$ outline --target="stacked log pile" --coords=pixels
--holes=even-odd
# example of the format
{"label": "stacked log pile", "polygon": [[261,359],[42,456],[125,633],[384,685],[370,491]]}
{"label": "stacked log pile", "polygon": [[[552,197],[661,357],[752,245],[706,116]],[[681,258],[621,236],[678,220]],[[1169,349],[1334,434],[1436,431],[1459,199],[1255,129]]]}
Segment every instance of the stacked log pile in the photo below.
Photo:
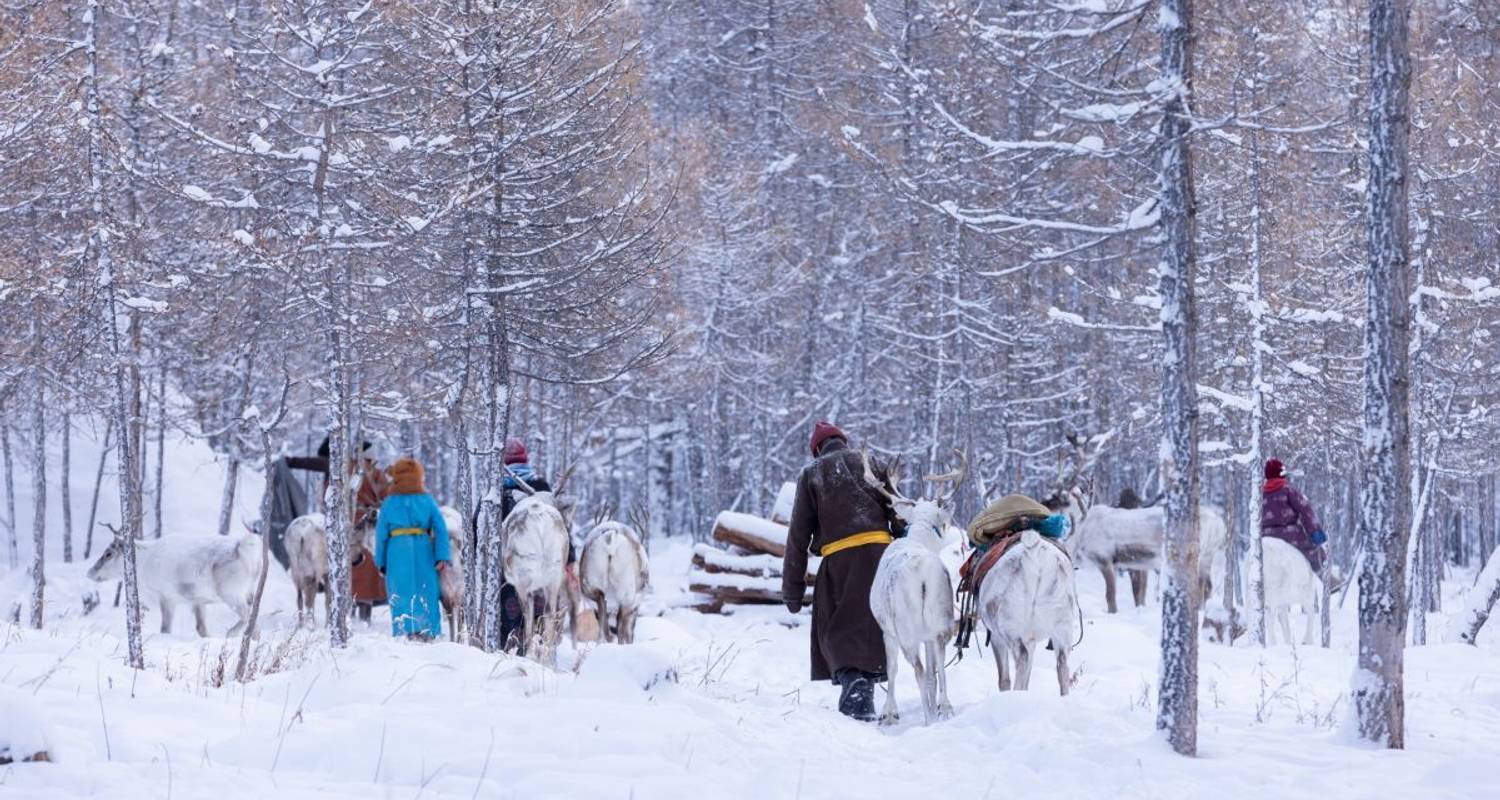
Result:
{"label": "stacked log pile", "polygon": [[[697,608],[704,612],[721,613],[726,605],[769,605],[781,603],[782,561],[786,546],[787,527],[784,520],[770,520],[740,512],[721,512],[716,519],[711,539],[719,545],[699,544],[694,548],[689,589],[698,596]],[[812,558],[809,563],[804,604],[810,604],[818,559]]]}

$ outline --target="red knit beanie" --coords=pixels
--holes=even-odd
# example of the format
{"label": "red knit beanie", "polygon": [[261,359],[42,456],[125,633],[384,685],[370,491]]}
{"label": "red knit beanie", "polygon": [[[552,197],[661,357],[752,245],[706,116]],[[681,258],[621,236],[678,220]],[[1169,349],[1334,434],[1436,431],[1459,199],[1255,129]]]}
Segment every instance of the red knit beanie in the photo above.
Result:
{"label": "red knit beanie", "polygon": [[502,455],[503,463],[507,465],[528,463],[529,459],[529,453],[524,443],[520,440],[516,438],[508,438],[503,446]]}
{"label": "red knit beanie", "polygon": [[847,435],[837,426],[825,421],[817,421],[814,426],[810,442],[812,455],[816,457],[821,446],[830,438],[838,438],[847,441]]}
{"label": "red knit beanie", "polygon": [[1265,463],[1264,476],[1267,480],[1284,477],[1284,468],[1282,463],[1279,459],[1272,458]]}

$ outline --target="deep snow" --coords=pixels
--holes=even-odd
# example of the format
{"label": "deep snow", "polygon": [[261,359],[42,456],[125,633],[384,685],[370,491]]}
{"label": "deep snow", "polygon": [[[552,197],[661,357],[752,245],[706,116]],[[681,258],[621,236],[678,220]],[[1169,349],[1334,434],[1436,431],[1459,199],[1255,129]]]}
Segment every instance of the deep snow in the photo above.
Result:
{"label": "deep snow", "polygon": [[[344,651],[329,650],[325,632],[295,632],[291,582],[273,565],[261,659],[280,651],[284,669],[244,685],[217,685],[220,658],[232,659],[233,642],[194,638],[188,625],[175,635],[148,634],[146,671],[125,669],[122,613],[110,605],[112,586],[101,586],[105,606],[83,617],[79,597],[90,588],[82,564],[52,564],[46,630],[0,626],[0,699],[25,694],[40,713],[55,763],[0,766],[0,798],[366,798],[371,797],[618,798],[1077,797],[1082,798],[1495,797],[1495,762],[1500,753],[1500,662],[1494,644],[1412,647],[1407,660],[1409,750],[1387,753],[1353,742],[1343,730],[1354,657],[1354,596],[1336,613],[1334,649],[1202,645],[1200,758],[1178,758],[1154,732],[1159,606],[1104,615],[1101,579],[1092,569],[1078,573],[1085,634],[1073,657],[1078,684],[1067,699],[1057,696],[1050,652],[1040,656],[1030,692],[999,694],[991,658],[976,648],[948,672],[956,718],[924,728],[911,672],[902,671],[903,725],[891,730],[849,722],[834,712],[834,688],[806,681],[808,611],[795,617],[778,608],[747,609],[730,616],[704,616],[683,607],[691,543],[658,539],[651,563],[654,588],[632,646],[564,647],[558,671],[444,642],[426,645],[391,641],[382,615]],[[26,576],[0,572],[0,609],[28,592]],[[232,616],[220,606],[209,613],[210,632],[222,637]],[[1457,609],[1456,580],[1448,585],[1445,607]],[[155,632],[158,618],[149,610],[144,628]]]}

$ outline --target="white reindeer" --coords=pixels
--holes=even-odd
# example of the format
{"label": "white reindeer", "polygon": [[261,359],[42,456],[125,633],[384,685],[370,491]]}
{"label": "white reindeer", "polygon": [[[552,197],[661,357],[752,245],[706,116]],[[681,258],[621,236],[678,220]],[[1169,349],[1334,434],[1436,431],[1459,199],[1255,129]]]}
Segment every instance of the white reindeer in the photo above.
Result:
{"label": "white reindeer", "polygon": [[1043,540],[1035,530],[1025,530],[1019,539],[989,570],[978,589],[977,612],[991,636],[991,645],[997,664],[999,689],[1006,692],[1012,688],[1010,661],[1014,659],[1014,689],[1028,689],[1033,659],[1039,644],[1050,643],[1056,654],[1056,670],[1060,693],[1067,696],[1071,681],[1068,659],[1074,640],[1078,609],[1072,564],[1062,549]]}
{"label": "white reindeer", "polygon": [[[171,633],[174,610],[181,605],[192,606],[198,636],[208,636],[204,615],[205,605],[221,602],[229,606],[239,618],[226,634],[232,637],[241,632],[249,620],[250,606],[263,558],[261,540],[254,534],[247,533],[236,537],[212,535],[173,536],[152,540],[136,540],[138,586],[142,594],[156,598],[161,612],[161,633]],[[118,535],[88,570],[87,576],[98,583],[123,577],[123,545]]]}
{"label": "white reindeer", "polygon": [[564,589],[569,541],[568,528],[556,494],[549,492],[538,492],[521,480],[514,481],[527,495],[518,502],[502,524],[502,564],[505,580],[517,590],[523,611],[523,650],[534,647],[535,617],[534,596],[539,593],[545,598],[543,640],[550,646],[557,634],[557,617],[559,596]]}
{"label": "white reindeer", "polygon": [[[904,655],[914,670],[921,696],[925,724],[951,716],[953,710],[948,698],[945,668],[945,649],[956,630],[951,576],[938,554],[943,546],[942,532],[947,530],[950,514],[942,505],[952,498],[951,492],[938,500],[908,498],[900,493],[898,466],[893,464],[889,474],[889,485],[875,476],[867,453],[862,453],[865,481],[889,499],[898,516],[907,523],[907,535],[891,543],[882,554],[871,588],[870,608],[883,633],[887,665],[887,699],[879,724],[890,725],[899,721],[895,687],[900,655]],[[926,478],[930,482],[957,485],[964,476],[964,456],[960,453],[960,467],[948,474]]]}
{"label": "white reindeer", "polygon": [[[635,528],[615,521],[607,521],[597,524],[586,537],[579,559],[578,570],[583,595],[594,602],[602,635],[607,642],[633,643],[636,618],[649,578],[647,557],[640,540],[649,523],[643,511],[637,508],[632,521]],[[611,627],[610,610],[616,614],[615,624]]]}
{"label": "white reindeer", "polygon": [[[1083,491],[1074,486],[1050,500],[1049,507],[1058,507],[1071,518],[1075,534],[1068,542],[1069,552],[1077,562],[1094,564],[1104,577],[1108,612],[1116,614],[1116,569],[1124,569],[1130,572],[1134,601],[1137,608],[1145,605],[1146,573],[1160,569],[1164,544],[1164,509],[1159,506],[1125,509],[1099,504],[1089,505]],[[1199,572],[1201,597],[1211,594],[1214,565],[1226,558],[1228,543],[1228,528],[1222,513],[1216,506],[1201,503],[1199,511]]]}
{"label": "white reindeer", "polygon": [[[324,595],[325,621],[331,617],[332,592],[329,587],[329,569],[326,517],[319,512],[295,518],[288,526],[283,538],[288,556],[288,571],[297,594],[297,617],[299,624],[316,627],[314,607],[317,594],[321,591]],[[366,541],[371,529],[350,531],[355,538],[349,544],[349,557],[351,568],[365,551],[370,549]]]}
{"label": "white reindeer", "polygon": [[448,619],[450,641],[458,641],[466,620],[463,615],[466,585],[464,565],[465,561],[464,547],[466,542],[464,518],[461,513],[452,507],[444,505],[440,507],[450,540],[450,560],[447,566],[439,575],[440,600]]}
{"label": "white reindeer", "polygon": [[[1300,606],[1306,621],[1303,645],[1314,645],[1322,596],[1322,583],[1303,554],[1291,544],[1273,537],[1262,537],[1265,608],[1268,617],[1273,617],[1280,627],[1286,644],[1293,643],[1289,615],[1292,606]],[[1266,644],[1274,644],[1274,625],[1266,624]]]}

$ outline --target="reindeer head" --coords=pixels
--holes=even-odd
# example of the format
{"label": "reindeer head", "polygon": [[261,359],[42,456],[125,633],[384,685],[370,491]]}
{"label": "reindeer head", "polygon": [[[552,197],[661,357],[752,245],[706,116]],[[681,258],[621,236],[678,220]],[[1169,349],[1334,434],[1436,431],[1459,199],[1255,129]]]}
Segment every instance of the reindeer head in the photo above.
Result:
{"label": "reindeer head", "polygon": [[925,480],[934,485],[948,485],[948,490],[936,499],[919,498],[914,500],[900,493],[900,459],[893,461],[887,472],[889,484],[875,476],[867,451],[862,451],[861,456],[865,481],[890,501],[895,512],[908,526],[907,536],[935,550],[942,548],[944,534],[951,522],[951,501],[967,470],[967,457],[960,451],[955,451],[960,465],[948,473],[925,476]]}
{"label": "reindeer head", "polygon": [[124,541],[117,531],[114,537],[87,572],[87,577],[96,582],[120,579],[123,575]]}
{"label": "reindeer head", "polygon": [[1092,448],[1086,446],[1082,437],[1074,431],[1065,436],[1071,449],[1069,458],[1061,465],[1051,493],[1041,503],[1051,511],[1066,513],[1075,531],[1087,514],[1092,502],[1092,485],[1086,474],[1093,466],[1098,457],[1100,448],[1113,432],[1099,438]]}

